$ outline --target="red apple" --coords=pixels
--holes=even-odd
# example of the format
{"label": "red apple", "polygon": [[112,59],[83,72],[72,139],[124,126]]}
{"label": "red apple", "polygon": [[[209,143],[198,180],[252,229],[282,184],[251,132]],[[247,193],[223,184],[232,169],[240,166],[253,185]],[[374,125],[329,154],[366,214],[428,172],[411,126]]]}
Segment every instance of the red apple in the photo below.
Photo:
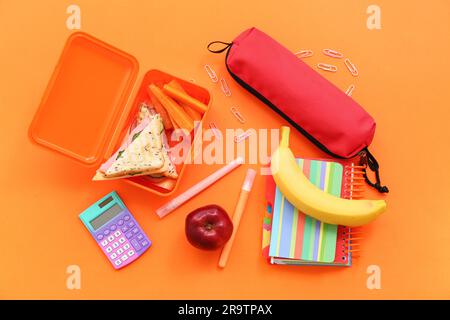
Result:
{"label": "red apple", "polygon": [[232,234],[233,230],[233,224],[228,214],[224,209],[217,205],[208,205],[197,209],[188,214],[185,223],[185,231],[187,239],[194,247],[205,250],[213,250],[221,247],[228,241]]}

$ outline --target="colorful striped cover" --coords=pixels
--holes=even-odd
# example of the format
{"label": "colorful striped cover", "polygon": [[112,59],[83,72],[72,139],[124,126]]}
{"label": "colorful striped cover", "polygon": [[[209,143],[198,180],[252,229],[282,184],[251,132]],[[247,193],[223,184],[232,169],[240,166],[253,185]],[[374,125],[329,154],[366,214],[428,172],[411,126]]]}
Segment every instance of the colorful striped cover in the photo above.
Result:
{"label": "colorful striped cover", "polygon": [[[272,257],[294,259],[300,259],[308,261],[331,263],[335,260],[337,233],[337,226],[323,223],[300,212],[287,201],[277,187],[274,204],[270,242],[269,256]],[[297,159],[299,165],[305,174],[313,184],[325,191],[336,196],[341,196],[341,190],[343,171],[343,166],[335,162],[301,159]]]}

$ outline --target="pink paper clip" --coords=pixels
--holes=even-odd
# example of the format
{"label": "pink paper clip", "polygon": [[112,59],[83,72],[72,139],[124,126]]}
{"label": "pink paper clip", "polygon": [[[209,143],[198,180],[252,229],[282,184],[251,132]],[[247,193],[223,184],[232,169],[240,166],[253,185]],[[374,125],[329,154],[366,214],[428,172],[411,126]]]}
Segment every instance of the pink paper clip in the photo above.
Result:
{"label": "pink paper clip", "polygon": [[210,122],[209,125],[209,126],[213,133],[217,140],[218,139],[221,137],[218,133],[219,129],[218,128],[214,122]]}
{"label": "pink paper clip", "polygon": [[348,88],[345,93],[349,96],[352,96],[352,94],[355,88],[355,85],[351,84]]}
{"label": "pink paper clip", "polygon": [[337,66],[336,66],[329,64],[322,63],[318,63],[317,66],[319,69],[330,72],[337,72],[338,69]]}
{"label": "pink paper clip", "polygon": [[299,58],[305,58],[313,56],[313,51],[311,50],[301,50],[295,53],[295,55]]}
{"label": "pink paper clip", "polygon": [[344,57],[345,56],[341,53],[335,50],[331,49],[323,49],[323,54],[328,56],[331,57],[340,59]]}
{"label": "pink paper clip", "polygon": [[355,65],[347,58],[346,58],[344,62],[348,70],[349,70],[352,75],[356,77],[359,74],[357,69]]}
{"label": "pink paper clip", "polygon": [[253,131],[249,129],[250,130],[248,130],[243,133],[239,135],[237,135],[234,137],[234,141],[235,143],[239,143],[251,136],[254,132]]}
{"label": "pink paper clip", "polygon": [[206,71],[212,82],[216,83],[218,82],[218,78],[215,72],[212,67],[207,64],[204,67]]}
{"label": "pink paper clip", "polygon": [[243,124],[245,123],[245,119],[242,115],[237,108],[238,107],[231,107],[230,110],[233,115],[234,115],[237,120]]}
{"label": "pink paper clip", "polygon": [[221,78],[220,81],[221,89],[224,94],[228,97],[232,94],[226,81],[224,78]]}

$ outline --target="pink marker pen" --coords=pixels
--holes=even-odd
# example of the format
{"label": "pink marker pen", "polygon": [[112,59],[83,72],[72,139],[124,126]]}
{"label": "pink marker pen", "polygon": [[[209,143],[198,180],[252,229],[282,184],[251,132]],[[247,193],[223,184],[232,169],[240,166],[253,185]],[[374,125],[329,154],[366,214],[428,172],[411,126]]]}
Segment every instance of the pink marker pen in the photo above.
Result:
{"label": "pink marker pen", "polygon": [[242,164],[244,161],[242,157],[238,157],[223,167],[204,179],[199,182],[163,206],[156,210],[156,214],[161,218],[162,218],[199,193],[224,176]]}

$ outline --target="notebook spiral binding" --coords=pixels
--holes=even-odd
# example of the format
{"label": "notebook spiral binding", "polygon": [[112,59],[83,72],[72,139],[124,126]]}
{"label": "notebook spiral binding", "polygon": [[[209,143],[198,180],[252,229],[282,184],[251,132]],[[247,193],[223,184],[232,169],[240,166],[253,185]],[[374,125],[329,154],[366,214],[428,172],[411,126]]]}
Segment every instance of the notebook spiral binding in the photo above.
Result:
{"label": "notebook spiral binding", "polygon": [[[364,172],[365,166],[361,165],[356,165],[353,163],[344,166],[343,187],[343,192],[342,197],[348,199],[362,199],[364,190],[365,183]],[[357,258],[360,256],[361,246],[360,240],[364,239],[361,237],[362,233],[363,233],[359,227],[353,228],[347,227],[343,227],[344,242],[343,246],[345,255],[351,254],[351,258]]]}

